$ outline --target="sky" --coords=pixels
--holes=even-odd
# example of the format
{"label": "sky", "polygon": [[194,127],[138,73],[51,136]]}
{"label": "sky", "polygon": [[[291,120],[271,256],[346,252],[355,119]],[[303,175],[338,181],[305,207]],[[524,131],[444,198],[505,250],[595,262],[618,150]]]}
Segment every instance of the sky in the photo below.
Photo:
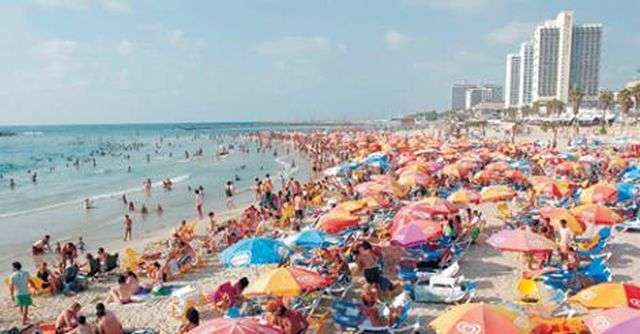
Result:
{"label": "sky", "polygon": [[636,77],[640,67],[640,1],[636,0],[529,0],[132,0],[2,0],[0,8],[0,124],[49,124],[226,121],[305,121],[382,119],[417,111],[447,108],[450,104],[450,86],[457,81],[504,83],[506,54],[514,51],[532,33],[534,25],[553,18],[562,10],[574,10],[576,23],[604,23],[604,35],[600,86],[614,91]]}

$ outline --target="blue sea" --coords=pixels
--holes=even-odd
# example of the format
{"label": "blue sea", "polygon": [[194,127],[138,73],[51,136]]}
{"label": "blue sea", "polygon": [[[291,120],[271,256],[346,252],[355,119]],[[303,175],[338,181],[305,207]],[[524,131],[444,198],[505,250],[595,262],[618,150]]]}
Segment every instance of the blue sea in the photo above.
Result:
{"label": "blue sea", "polygon": [[[143,216],[137,209],[134,215],[134,239],[146,238],[195,215],[193,189],[202,185],[205,190],[205,211],[224,211],[223,184],[238,177],[236,188],[246,191],[236,200],[246,204],[253,198],[250,189],[254,179],[270,172],[277,181],[279,176],[288,177],[300,172],[302,178],[308,169],[305,160],[283,146],[277,146],[268,151],[257,153],[257,144],[248,139],[247,134],[258,131],[293,129],[286,125],[254,123],[81,125],[67,126],[22,126],[0,127],[0,197],[0,265],[7,266],[10,261],[17,259],[28,261],[29,244],[48,233],[54,241],[75,241],[82,235],[90,250],[105,244],[112,244],[121,238],[123,216],[127,211],[122,199],[123,194],[139,208],[144,203],[151,212]],[[161,180],[171,178],[176,186],[170,191],[161,188]],[[150,194],[143,192],[142,181],[151,178],[154,186]],[[83,202],[87,197],[93,202],[94,208],[86,211]],[[161,215],[154,210],[159,203],[164,209]],[[251,153],[242,152],[239,147],[247,147]],[[229,155],[219,156],[219,151],[229,151]],[[202,156],[193,156],[198,150],[202,150]],[[16,186],[10,187],[11,178]],[[297,166],[292,168],[294,160]]]}

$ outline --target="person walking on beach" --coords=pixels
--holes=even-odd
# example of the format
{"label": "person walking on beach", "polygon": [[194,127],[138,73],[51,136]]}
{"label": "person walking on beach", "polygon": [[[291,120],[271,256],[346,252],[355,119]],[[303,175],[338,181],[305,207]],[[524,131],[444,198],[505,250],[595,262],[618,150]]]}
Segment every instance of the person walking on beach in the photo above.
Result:
{"label": "person walking on beach", "polygon": [[201,189],[196,189],[195,192],[195,203],[196,211],[200,220],[204,217],[203,209],[204,199],[203,193],[199,190]]}
{"label": "person walking on beach", "polygon": [[124,225],[124,241],[128,241],[132,240],[132,226],[133,222],[129,215],[127,214],[126,213],[125,217],[123,225]]}
{"label": "person walking on beach", "polygon": [[227,182],[224,189],[226,200],[226,207],[229,209],[235,208],[235,204],[233,198],[235,193],[235,189],[234,185],[232,181],[227,181]]}
{"label": "person walking on beach", "polygon": [[15,301],[16,305],[19,309],[20,314],[22,318],[22,324],[25,325],[29,322],[28,314],[29,308],[32,304],[32,300],[29,287],[35,288],[31,281],[30,274],[22,269],[22,266],[20,262],[13,262],[12,264],[13,272],[9,279],[10,287],[10,293],[11,299]]}

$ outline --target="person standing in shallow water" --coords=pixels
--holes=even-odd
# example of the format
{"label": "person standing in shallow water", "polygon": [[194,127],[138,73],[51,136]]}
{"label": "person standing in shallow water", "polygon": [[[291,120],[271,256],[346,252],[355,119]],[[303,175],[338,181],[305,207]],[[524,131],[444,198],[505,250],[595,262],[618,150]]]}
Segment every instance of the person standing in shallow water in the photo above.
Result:
{"label": "person standing in shallow water", "polygon": [[124,241],[128,241],[132,240],[132,224],[133,224],[132,220],[128,214],[126,214],[125,217],[123,224],[124,226]]}

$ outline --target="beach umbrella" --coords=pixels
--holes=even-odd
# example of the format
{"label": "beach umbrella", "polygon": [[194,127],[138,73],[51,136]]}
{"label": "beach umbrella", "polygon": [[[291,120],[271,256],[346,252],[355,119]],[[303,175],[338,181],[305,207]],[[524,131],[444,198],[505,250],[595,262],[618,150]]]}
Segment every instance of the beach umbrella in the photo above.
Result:
{"label": "beach umbrella", "polygon": [[285,258],[291,254],[291,249],[282,242],[271,238],[259,237],[255,238],[241,240],[222,251],[219,255],[221,262],[228,267],[240,267],[263,264],[274,264],[281,263]]}
{"label": "beach umbrella", "polygon": [[337,204],[334,209],[336,210],[341,210],[346,211],[351,213],[356,212],[367,207],[367,202],[362,200],[350,200]]}
{"label": "beach umbrella", "polygon": [[248,297],[257,296],[291,297],[298,296],[304,292],[314,290],[325,287],[332,283],[332,280],[313,271],[301,268],[291,267],[282,267],[273,269],[263,274],[251,282],[247,288],[243,291],[243,295]]}
{"label": "beach umbrella", "polygon": [[612,210],[604,206],[596,204],[585,204],[577,207],[571,210],[571,213],[580,221],[584,223],[588,223],[600,225],[614,225],[622,222],[622,217],[616,213]]}
{"label": "beach umbrella", "polygon": [[343,230],[351,228],[357,226],[360,222],[360,218],[351,214],[350,212],[342,210],[333,209],[321,216],[318,221],[317,228],[324,231],[328,233],[335,234],[342,232]]}
{"label": "beach umbrella", "polygon": [[456,178],[461,178],[464,176],[460,170],[457,164],[454,163],[452,164],[447,165],[440,171],[445,175]]}
{"label": "beach umbrella", "polygon": [[200,325],[188,332],[188,334],[280,334],[284,332],[279,327],[275,327],[264,322],[256,318],[245,317],[243,318],[223,318],[221,317],[201,322]]}
{"label": "beach umbrella", "polygon": [[452,214],[458,212],[459,208],[452,203],[445,199],[436,197],[428,197],[416,202],[419,203],[424,204],[431,208],[435,214]]}
{"label": "beach umbrella", "polygon": [[533,186],[535,186],[538,184],[554,182],[555,180],[552,178],[548,176],[532,176],[528,178],[528,182]]}
{"label": "beach umbrella", "polygon": [[521,334],[528,333],[530,326],[528,319],[503,306],[481,303],[468,303],[455,306],[439,316],[430,322],[430,326],[439,334]]}
{"label": "beach umbrella", "polygon": [[316,229],[307,229],[300,232],[295,235],[289,240],[291,245],[297,246],[306,249],[311,249],[328,247],[337,243],[338,240],[324,232]]}
{"label": "beach umbrella", "polygon": [[433,221],[416,219],[410,222],[396,226],[394,228],[391,234],[391,242],[394,244],[407,247],[413,246],[431,241],[436,239],[442,235],[442,224]]}
{"label": "beach umbrella", "polygon": [[506,179],[517,182],[522,182],[526,180],[527,178],[524,173],[520,170],[516,169],[512,169],[504,172],[503,175]]}
{"label": "beach umbrella", "polygon": [[568,209],[555,207],[543,207],[539,211],[541,217],[550,219],[551,222],[556,228],[560,226],[560,221],[564,219],[567,223],[567,226],[576,234],[582,234],[586,229],[586,225],[582,222],[578,220],[572,215]]}
{"label": "beach umbrella", "polygon": [[504,229],[494,234],[488,238],[486,242],[495,248],[500,250],[507,251],[531,252],[548,251],[554,250],[556,246],[554,242],[541,235],[528,230],[520,229],[514,230]]}
{"label": "beach umbrella", "polygon": [[499,185],[495,186],[491,186],[483,188],[481,192],[481,198],[482,202],[497,202],[509,200],[516,196],[516,192],[507,186],[503,185]]}
{"label": "beach umbrella", "polygon": [[589,309],[605,309],[623,307],[630,307],[636,309],[640,309],[640,285],[637,283],[607,282],[598,284],[582,290],[567,300],[570,302],[577,303]]}
{"label": "beach umbrella", "polygon": [[614,185],[605,183],[598,183],[586,189],[581,193],[580,198],[582,204],[589,204],[593,203],[604,204],[609,204],[614,203],[617,199],[617,189]]}
{"label": "beach umbrella", "polygon": [[484,170],[501,173],[506,171],[512,167],[507,163],[503,161],[499,161],[497,162],[493,162],[485,166]]}
{"label": "beach umbrella", "polygon": [[472,178],[474,182],[478,183],[482,183],[494,181],[499,180],[501,177],[498,173],[490,170],[481,170],[474,174],[473,178]]}
{"label": "beach umbrella", "polygon": [[621,202],[622,202],[633,199],[637,192],[634,185],[630,183],[621,182],[616,184],[617,194],[617,200]]}
{"label": "beach umbrella", "polygon": [[428,186],[432,180],[430,176],[426,174],[419,172],[405,172],[399,176],[397,183],[404,186],[412,187],[421,186]]}
{"label": "beach umbrella", "polygon": [[557,174],[562,175],[568,175],[573,173],[577,171],[581,168],[580,164],[573,162],[569,161],[565,161],[561,163],[557,165],[556,164],[555,170]]}
{"label": "beach umbrella", "polygon": [[550,181],[552,182],[538,183],[533,186],[535,192],[537,196],[553,197],[558,198],[567,196],[571,191],[571,186],[569,182],[565,181]]}
{"label": "beach umbrella", "polygon": [[640,313],[637,309],[627,308],[617,308],[613,309],[605,310],[590,313],[583,317],[583,322],[589,329],[592,334],[636,334],[640,332]]}
{"label": "beach umbrella", "polygon": [[474,191],[462,188],[454,192],[447,198],[451,203],[458,204],[468,205],[469,204],[477,204],[480,202],[481,198],[480,194]]}

